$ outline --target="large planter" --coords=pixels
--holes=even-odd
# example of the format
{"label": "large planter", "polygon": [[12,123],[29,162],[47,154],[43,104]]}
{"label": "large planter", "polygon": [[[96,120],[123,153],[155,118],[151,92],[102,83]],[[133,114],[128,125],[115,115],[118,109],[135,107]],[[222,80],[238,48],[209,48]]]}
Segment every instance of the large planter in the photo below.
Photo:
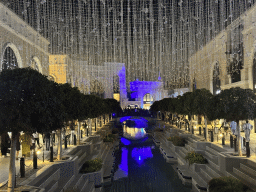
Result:
{"label": "large planter", "polygon": [[94,182],[96,186],[99,185],[101,185],[103,182],[103,168],[100,168],[102,169],[96,172],[93,172],[84,174],[82,175],[86,175],[84,177],[88,178],[89,182]]}

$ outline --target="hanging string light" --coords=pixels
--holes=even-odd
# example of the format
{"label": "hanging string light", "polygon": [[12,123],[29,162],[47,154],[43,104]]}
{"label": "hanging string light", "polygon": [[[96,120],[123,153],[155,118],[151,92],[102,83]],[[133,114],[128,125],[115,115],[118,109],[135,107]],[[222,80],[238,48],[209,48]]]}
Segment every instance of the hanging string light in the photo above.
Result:
{"label": "hanging string light", "polygon": [[[89,84],[84,79],[85,75],[89,82],[94,79],[93,75],[100,76],[100,72],[92,74],[86,74],[83,70],[91,70],[97,66],[101,66],[108,62],[125,63],[126,71],[127,83],[136,79],[148,81],[157,81],[160,74],[161,80],[165,83],[165,87],[169,89],[188,86],[191,70],[189,73],[188,59],[199,50],[201,49],[241,15],[255,4],[255,0],[204,0],[143,0],[139,1],[133,0],[33,0],[0,0],[16,13],[26,22],[50,41],[50,45],[49,50],[51,54],[67,54],[74,62],[71,71],[73,78],[84,84],[80,86],[86,87]],[[228,46],[232,52],[241,50],[243,39],[241,35],[242,26],[236,27],[231,30]],[[236,65],[240,65],[243,58],[241,53],[235,55],[238,61]],[[204,71],[204,65],[200,70]],[[233,57],[232,53],[228,57]],[[236,70],[236,68],[231,68],[231,70]]]}

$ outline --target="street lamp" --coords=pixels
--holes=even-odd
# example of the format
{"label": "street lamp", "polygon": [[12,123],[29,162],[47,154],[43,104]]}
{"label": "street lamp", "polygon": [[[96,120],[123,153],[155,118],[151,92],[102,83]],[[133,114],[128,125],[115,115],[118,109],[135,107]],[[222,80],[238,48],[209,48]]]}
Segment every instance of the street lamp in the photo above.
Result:
{"label": "street lamp", "polygon": [[220,133],[219,137],[220,136],[221,139],[222,137],[222,145],[225,145],[225,134],[224,133]]}

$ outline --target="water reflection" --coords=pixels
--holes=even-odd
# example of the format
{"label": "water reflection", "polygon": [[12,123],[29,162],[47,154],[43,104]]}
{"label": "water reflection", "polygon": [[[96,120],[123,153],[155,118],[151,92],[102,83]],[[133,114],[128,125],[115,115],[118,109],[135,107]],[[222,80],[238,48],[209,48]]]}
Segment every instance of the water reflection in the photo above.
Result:
{"label": "water reflection", "polygon": [[144,147],[140,148],[134,148],[132,151],[132,157],[137,163],[141,165],[146,159],[151,158],[153,157],[152,150],[151,152],[151,147]]}
{"label": "water reflection", "polygon": [[117,180],[121,178],[129,176],[128,175],[128,149],[124,148],[122,148],[121,163],[119,165],[118,169],[115,174],[114,176],[114,180]]}
{"label": "water reflection", "polygon": [[129,170],[128,161],[129,158],[135,160],[136,164],[140,166],[145,163],[146,160],[152,158],[153,156],[151,149],[154,147],[150,146],[146,146],[144,147],[138,147],[130,148],[122,147],[121,150],[121,161],[118,167],[118,169],[115,173],[114,178],[114,180],[117,180],[121,178],[128,177]]}
{"label": "water reflection", "polygon": [[129,139],[133,139],[138,140],[136,139],[141,139],[147,136],[145,129],[146,128],[132,128],[124,126],[123,129],[123,135],[124,137]]}

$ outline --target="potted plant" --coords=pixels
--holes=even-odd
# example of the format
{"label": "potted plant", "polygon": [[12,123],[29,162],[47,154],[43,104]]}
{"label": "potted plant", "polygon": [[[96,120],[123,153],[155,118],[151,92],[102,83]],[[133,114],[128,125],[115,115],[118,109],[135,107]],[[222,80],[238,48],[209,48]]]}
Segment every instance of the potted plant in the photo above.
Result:
{"label": "potted plant", "polygon": [[102,167],[102,159],[96,158],[85,162],[82,167],[80,171],[80,173],[86,173],[95,172],[99,171]]}
{"label": "potted plant", "polygon": [[179,146],[185,146],[186,142],[187,141],[183,138],[179,136],[171,136],[173,137],[169,137],[167,140],[172,142],[174,144],[172,145]]}
{"label": "potted plant", "polygon": [[102,159],[98,158],[96,158],[85,162],[80,170],[80,173],[85,174],[86,174],[86,176],[89,180],[89,182],[95,182],[93,183],[97,186],[102,184],[103,180],[103,171],[102,167],[103,163]]}
{"label": "potted plant", "polygon": [[222,192],[229,191],[240,192],[244,192],[248,191],[248,187],[244,185],[241,181],[236,179],[232,177],[223,176],[223,177],[214,178],[210,180],[208,184],[209,188],[209,192]]}
{"label": "potted plant", "polygon": [[185,160],[189,162],[189,166],[190,165],[194,163],[202,164],[206,164],[207,162],[207,160],[202,154],[198,153],[194,152],[196,151],[191,151],[190,153],[189,151],[185,157]]}

